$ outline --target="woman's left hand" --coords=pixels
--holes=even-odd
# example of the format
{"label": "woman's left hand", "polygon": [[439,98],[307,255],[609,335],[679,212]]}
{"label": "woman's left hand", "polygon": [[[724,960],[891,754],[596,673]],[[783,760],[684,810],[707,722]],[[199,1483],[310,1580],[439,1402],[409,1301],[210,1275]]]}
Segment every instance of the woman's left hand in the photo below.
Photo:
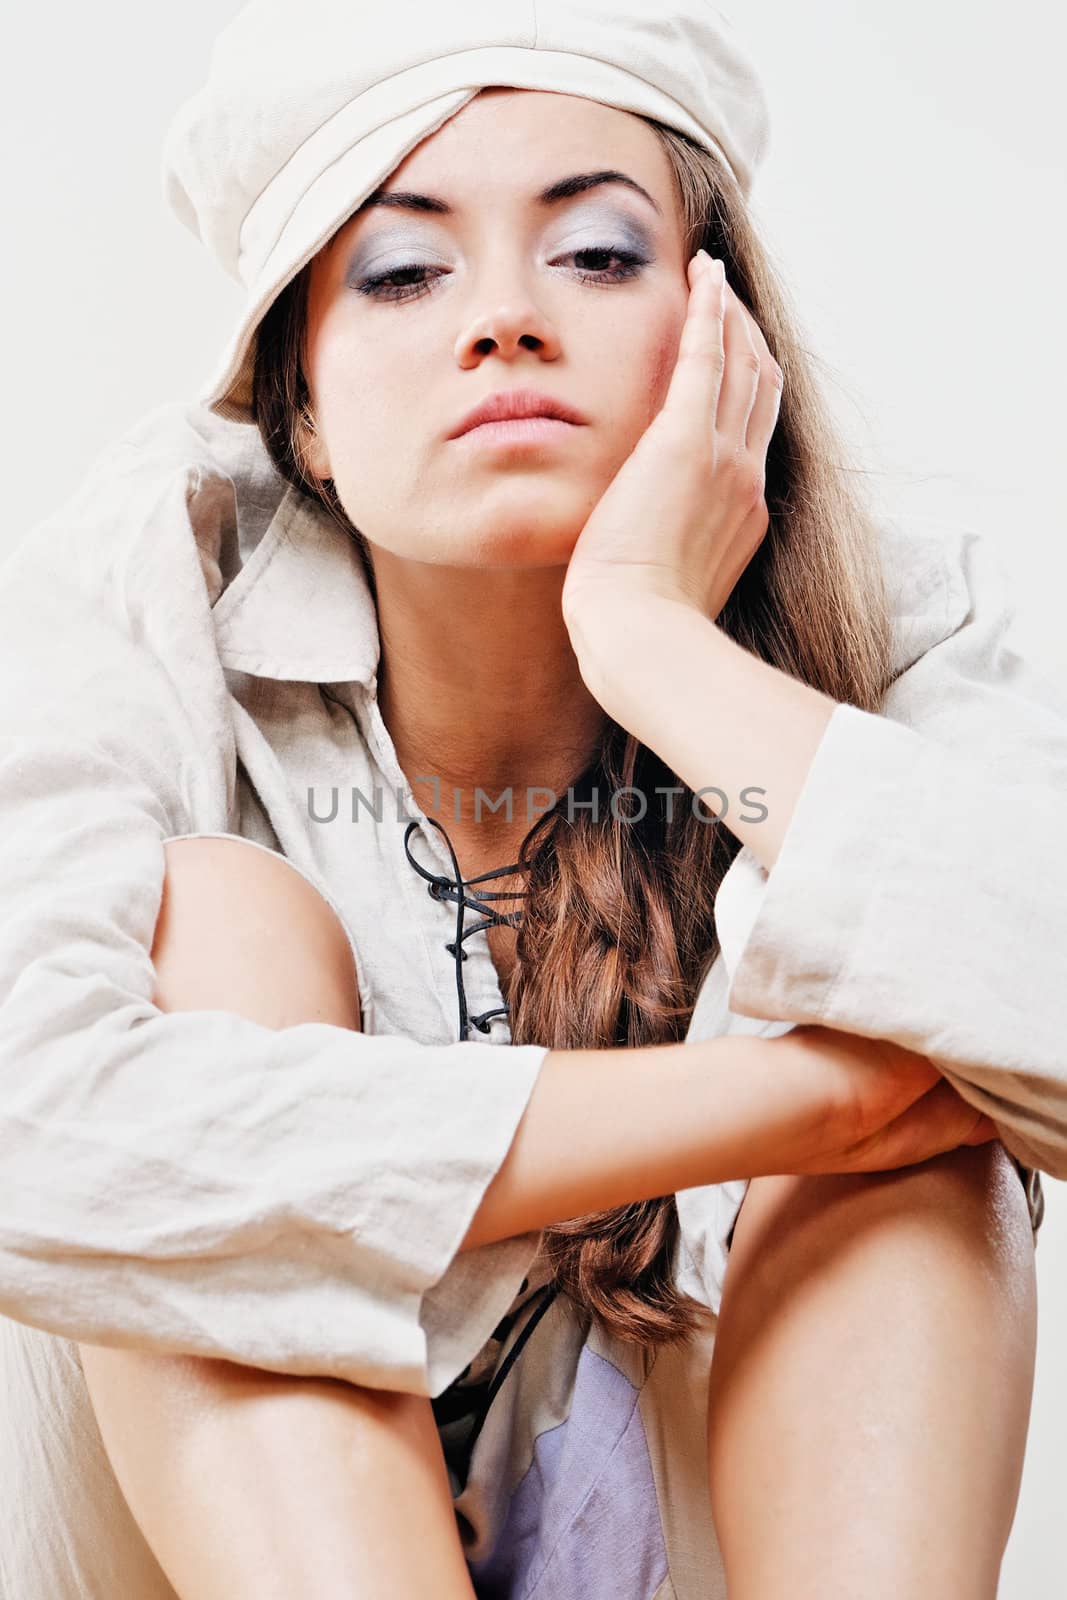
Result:
{"label": "woman's left hand", "polygon": [[607,666],[602,653],[625,647],[626,617],[640,616],[651,600],[684,605],[714,621],[767,531],[769,516],[764,496],[766,452],[778,418],[783,377],[757,324],[724,279],[724,269],[701,251],[689,264],[690,298],[665,402],[603,494],[580,533],[569,562],[562,594],[562,610],[578,659],[594,651],[598,676]]}

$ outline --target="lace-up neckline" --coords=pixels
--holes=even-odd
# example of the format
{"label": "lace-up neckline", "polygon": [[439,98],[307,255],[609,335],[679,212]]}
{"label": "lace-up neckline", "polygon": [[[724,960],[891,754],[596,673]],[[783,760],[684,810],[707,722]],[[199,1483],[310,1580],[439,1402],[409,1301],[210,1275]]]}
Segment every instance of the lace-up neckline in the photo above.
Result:
{"label": "lace-up neckline", "polygon": [[[522,908],[504,914],[489,907],[490,901],[523,897],[527,891],[480,891],[471,887],[521,870],[518,861],[464,880],[455,851],[444,827],[433,818],[425,818],[441,831],[452,860],[454,877],[428,871],[413,858],[408,842],[419,821],[410,821],[404,835],[404,850],[410,864],[427,882],[429,896],[441,902],[453,901],[457,908],[456,937],[444,946],[454,957],[459,1013],[459,1039],[465,1042],[472,1026],[488,1034],[490,1018],[510,1012],[506,1004],[471,1017],[468,1012],[461,967],[467,956],[462,943],[472,935],[495,925],[519,926],[522,918]],[[559,1293],[559,1284],[550,1280],[530,1299],[521,1299],[529,1284],[525,1279],[520,1288],[520,1303],[496,1326],[489,1345],[500,1349],[521,1317],[529,1313],[514,1343],[492,1379],[473,1373],[470,1365],[431,1404],[438,1426],[461,1422],[469,1429],[461,1450],[460,1481],[465,1487],[474,1448],[493,1402],[537,1325]],[[483,919],[464,928],[464,913],[468,910],[484,913]],[[479,1366],[494,1358],[486,1351]]]}
{"label": "lace-up neckline", "polygon": [[[473,1016],[468,1011],[461,966],[468,956],[462,945],[467,938],[492,926],[503,925],[517,927],[522,920],[522,907],[507,913],[497,912],[487,905],[489,901],[524,897],[526,891],[468,891],[475,885],[519,871],[522,865],[517,862],[480,874],[470,879],[463,879],[454,848],[444,827],[433,818],[426,818],[443,836],[452,860],[454,876],[431,872],[414,860],[408,842],[412,833],[418,826],[418,819],[410,821],[403,837],[405,853],[410,864],[427,882],[430,897],[441,902],[453,901],[457,907],[456,939],[446,943],[445,949],[454,956],[459,1015],[459,1040],[468,1040],[471,1026],[487,1034],[491,1017],[510,1013],[507,1003]],[[484,912],[484,919],[464,927],[464,914],[467,910]]]}
{"label": "lace-up neckline", "polygon": [[[517,1300],[493,1332],[486,1347],[431,1404],[439,1427],[460,1427],[465,1433],[460,1453],[459,1473],[462,1486],[466,1484],[473,1450],[496,1397],[540,1321],[560,1293],[560,1285],[553,1278],[531,1292],[529,1280],[523,1279]],[[522,916],[521,908],[504,914],[493,910],[488,901],[525,897],[525,891],[502,892],[478,891],[474,886],[521,870],[518,862],[463,880],[454,848],[443,826],[433,818],[425,817],[444,837],[453,866],[453,877],[427,870],[412,856],[408,842],[419,825],[419,818],[409,820],[404,836],[404,851],[410,865],[427,883],[427,892],[442,903],[453,901],[457,908],[456,938],[444,947],[454,956],[459,1013],[459,1041],[468,1041],[471,1027],[488,1034],[490,1018],[510,1012],[506,1004],[471,1017],[468,1012],[461,967],[466,958],[463,944],[469,936],[494,925],[519,926]],[[388,770],[402,780],[384,724],[380,722],[380,736],[386,746],[382,753]],[[517,1324],[525,1316],[525,1322],[491,1380],[487,1375]],[[322,696],[340,706],[359,728],[359,718],[346,702],[321,687]],[[464,928],[464,913],[468,910],[484,913],[483,919]]]}

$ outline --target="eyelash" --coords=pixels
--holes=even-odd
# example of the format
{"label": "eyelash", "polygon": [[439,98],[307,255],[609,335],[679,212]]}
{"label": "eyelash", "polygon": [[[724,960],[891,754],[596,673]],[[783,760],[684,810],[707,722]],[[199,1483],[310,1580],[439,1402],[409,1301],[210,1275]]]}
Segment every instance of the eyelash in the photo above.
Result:
{"label": "eyelash", "polygon": [[[430,270],[418,263],[394,268],[391,272],[366,279],[357,286],[357,292],[375,298],[390,301],[404,301],[414,299],[431,291],[426,281],[405,285],[390,285],[390,280],[404,273],[423,272]],[[568,254],[576,258],[587,255],[612,256],[623,265],[609,272],[606,268],[596,272],[577,271],[581,281],[604,285],[632,278],[647,262],[646,258],[631,251],[609,247],[585,247]],[[437,277],[446,275],[438,272]]]}

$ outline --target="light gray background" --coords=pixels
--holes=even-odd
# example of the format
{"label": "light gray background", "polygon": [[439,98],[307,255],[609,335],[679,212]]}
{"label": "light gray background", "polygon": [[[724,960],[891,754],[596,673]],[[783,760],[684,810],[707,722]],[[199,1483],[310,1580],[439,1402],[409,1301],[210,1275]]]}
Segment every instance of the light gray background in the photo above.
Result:
{"label": "light gray background", "polygon": [[[1062,491],[1063,378],[1067,357],[1063,310],[1065,179],[1059,8],[1029,0],[1005,8],[980,0],[859,7],[844,0],[737,0],[725,6],[765,74],[772,110],[771,148],[753,200],[763,235],[783,268],[835,409],[886,506],[967,523],[991,536],[1010,575],[1025,637],[1058,676],[1067,666],[1062,614],[1067,526]],[[111,0],[86,8],[68,4],[8,10],[2,112],[2,175],[7,246],[3,263],[7,377],[2,398],[7,506],[0,556],[76,485],[91,459],[117,432],[162,400],[193,396],[213,368],[241,295],[161,201],[158,174],[160,142],[169,116],[202,79],[213,34],[239,9],[231,0],[188,0],[178,9]],[[1037,1255],[1041,1303],[1038,1365],[1024,1482],[1001,1582],[1000,1600],[1057,1600],[1067,1589],[1054,1533],[1064,1513],[1061,1443],[1067,1423],[1067,1299],[1062,1282],[1067,1224],[1064,1185],[1046,1177],[1048,1212]]]}

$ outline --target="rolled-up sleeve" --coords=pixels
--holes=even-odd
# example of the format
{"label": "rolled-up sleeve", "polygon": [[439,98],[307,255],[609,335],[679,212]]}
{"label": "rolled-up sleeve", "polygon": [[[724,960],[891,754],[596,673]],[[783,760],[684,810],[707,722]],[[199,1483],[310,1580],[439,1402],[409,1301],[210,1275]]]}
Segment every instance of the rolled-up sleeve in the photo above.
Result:
{"label": "rolled-up sleeve", "polygon": [[188,510],[198,496],[226,496],[198,467],[149,471],[135,452],[119,450],[90,474],[75,498],[22,542],[0,573],[0,1313],[78,1341],[198,1354],[420,1394],[438,1394],[478,1352],[514,1296],[540,1242],[538,1233],[458,1252],[487,1187],[505,1159],[547,1051],[543,1046],[429,1045],[312,1022],[277,1030],[225,1011],[160,1011],[150,955],[162,897],[167,837],[229,826],[236,763],[227,693],[214,645],[203,552],[194,539]]}
{"label": "rolled-up sleeve", "polygon": [[841,703],[827,724],[776,860],[769,874],[748,848],[739,852],[719,890],[730,955],[729,1008],[742,1015],[824,1025],[892,1041],[928,1055],[965,1100],[992,1118],[1008,1151],[1028,1167],[1067,1179],[1067,1010],[1063,978],[1067,941],[1067,696],[1021,644],[1010,579],[982,535],[964,529],[937,537],[944,564],[938,602],[942,619],[936,638],[892,683],[879,715]]}

